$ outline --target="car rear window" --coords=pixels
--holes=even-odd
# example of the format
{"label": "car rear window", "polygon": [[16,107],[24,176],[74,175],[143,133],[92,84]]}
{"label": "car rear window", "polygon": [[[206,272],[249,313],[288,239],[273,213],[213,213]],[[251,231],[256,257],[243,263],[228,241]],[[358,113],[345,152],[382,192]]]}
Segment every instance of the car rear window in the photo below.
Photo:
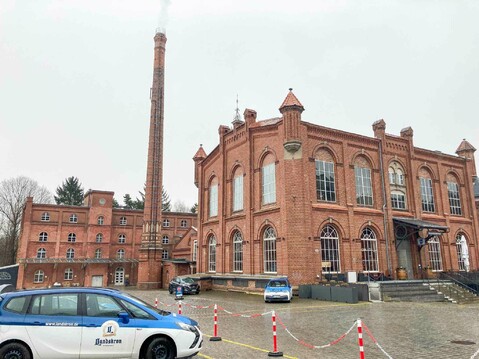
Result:
{"label": "car rear window", "polygon": [[6,310],[18,313],[22,313],[26,300],[27,297],[23,296],[21,297],[15,297],[8,301],[8,302],[5,306],[5,308]]}

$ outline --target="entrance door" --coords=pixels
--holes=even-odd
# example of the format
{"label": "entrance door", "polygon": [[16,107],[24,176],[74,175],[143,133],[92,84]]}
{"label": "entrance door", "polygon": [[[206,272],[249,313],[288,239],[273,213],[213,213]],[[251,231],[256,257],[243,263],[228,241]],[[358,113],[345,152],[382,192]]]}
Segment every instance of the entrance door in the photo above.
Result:
{"label": "entrance door", "polygon": [[412,258],[411,255],[411,248],[410,241],[408,240],[400,240],[397,249],[397,251],[399,266],[406,268],[408,275],[408,279],[412,279],[414,278]]}
{"label": "entrance door", "polygon": [[124,285],[124,268],[120,267],[121,268],[117,268],[115,272],[115,285]]}
{"label": "entrance door", "polygon": [[103,287],[103,275],[95,275],[93,276],[92,277],[92,284],[91,282],[92,287]]}

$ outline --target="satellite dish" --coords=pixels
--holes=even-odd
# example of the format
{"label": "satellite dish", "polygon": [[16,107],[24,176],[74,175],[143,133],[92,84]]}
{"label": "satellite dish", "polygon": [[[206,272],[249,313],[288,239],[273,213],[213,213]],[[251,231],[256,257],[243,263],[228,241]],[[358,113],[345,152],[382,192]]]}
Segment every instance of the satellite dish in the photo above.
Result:
{"label": "satellite dish", "polygon": [[405,238],[406,238],[407,234],[407,230],[406,226],[402,225],[396,225],[395,230],[395,234],[396,238],[401,240]]}

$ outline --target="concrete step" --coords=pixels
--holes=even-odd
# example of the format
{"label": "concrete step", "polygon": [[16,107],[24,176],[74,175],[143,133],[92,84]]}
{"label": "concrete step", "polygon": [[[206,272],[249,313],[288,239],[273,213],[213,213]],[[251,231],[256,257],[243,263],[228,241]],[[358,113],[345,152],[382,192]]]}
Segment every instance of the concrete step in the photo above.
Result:
{"label": "concrete step", "polygon": [[384,295],[383,298],[384,301],[388,301],[409,302],[443,302],[448,300],[442,295],[433,293],[432,295],[428,295],[426,296],[422,295],[418,296],[414,295],[406,295],[398,297],[397,296],[389,297],[388,295]]}

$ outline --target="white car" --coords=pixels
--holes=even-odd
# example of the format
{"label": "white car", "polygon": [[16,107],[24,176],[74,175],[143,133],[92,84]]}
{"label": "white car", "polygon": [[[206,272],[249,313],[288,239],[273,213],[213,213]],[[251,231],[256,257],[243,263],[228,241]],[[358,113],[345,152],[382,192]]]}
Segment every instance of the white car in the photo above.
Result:
{"label": "white car", "polygon": [[157,309],[132,296],[113,289],[89,288],[53,288],[47,289],[27,290],[0,294],[0,359],[24,359],[111,358],[162,359],[188,358],[197,354],[201,348],[203,337],[196,321],[186,317]]}
{"label": "white car", "polygon": [[269,281],[265,288],[264,295],[264,302],[279,301],[283,301],[290,302],[293,296],[292,291],[292,287],[289,282],[287,278],[274,278]]}

